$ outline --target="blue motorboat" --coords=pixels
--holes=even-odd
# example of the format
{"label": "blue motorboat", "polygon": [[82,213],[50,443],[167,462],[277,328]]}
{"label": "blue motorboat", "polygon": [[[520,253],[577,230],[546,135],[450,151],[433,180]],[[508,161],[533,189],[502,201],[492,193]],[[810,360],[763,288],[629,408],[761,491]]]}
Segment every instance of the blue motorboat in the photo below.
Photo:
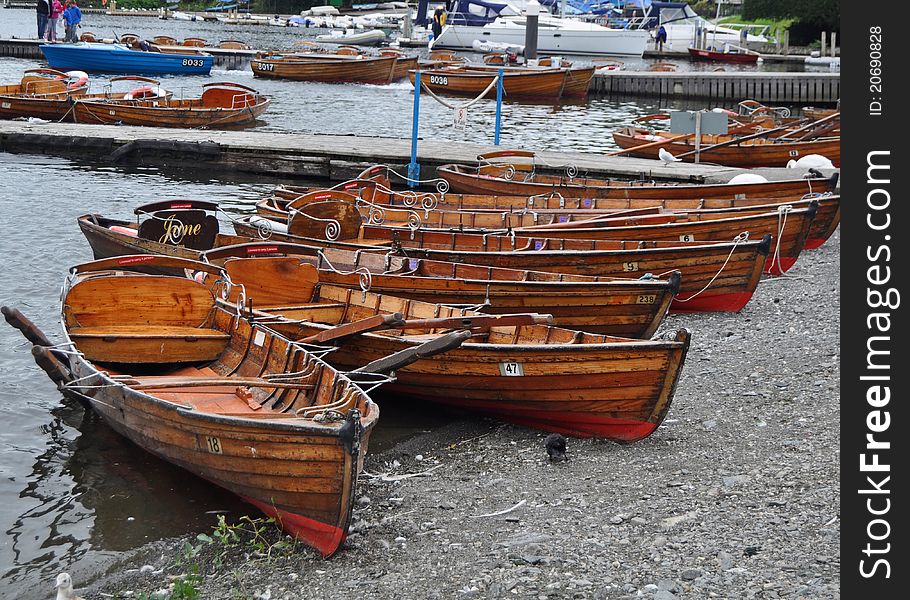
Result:
{"label": "blue motorboat", "polygon": [[211,54],[191,48],[159,48],[152,44],[140,42],[133,47],[118,43],[79,42],[74,44],[42,44],[40,48],[51,67],[62,71],[77,70],[88,72],[158,75],[162,74],[209,75],[215,59]]}

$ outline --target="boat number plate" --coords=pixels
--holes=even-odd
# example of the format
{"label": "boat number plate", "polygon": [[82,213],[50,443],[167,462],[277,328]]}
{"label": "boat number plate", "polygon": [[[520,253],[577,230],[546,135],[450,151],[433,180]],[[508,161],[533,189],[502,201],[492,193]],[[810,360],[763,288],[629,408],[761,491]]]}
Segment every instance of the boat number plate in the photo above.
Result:
{"label": "boat number plate", "polygon": [[447,85],[448,81],[446,76],[430,75],[430,83],[440,85]]}
{"label": "boat number plate", "polygon": [[274,69],[274,65],[270,63],[262,63],[260,62],[255,65],[259,70],[264,71],[273,71]]}
{"label": "boat number plate", "polygon": [[222,446],[218,437],[209,436],[205,436],[206,440],[207,448],[210,453],[218,454],[222,454]]}
{"label": "boat number plate", "polygon": [[797,150],[791,150],[790,149],[789,154],[791,157],[799,156],[797,155],[799,154]]}
{"label": "boat number plate", "polygon": [[634,272],[639,270],[637,262],[629,261],[631,262],[626,262],[622,263],[622,268],[624,272]]}
{"label": "boat number plate", "polygon": [[637,298],[637,304],[653,304],[656,302],[657,296],[656,294],[640,294]]}
{"label": "boat number plate", "polygon": [[11,108],[11,103],[7,102],[2,102],[4,103],[0,104],[0,108],[7,109]]}
{"label": "boat number plate", "polygon": [[523,367],[521,363],[515,362],[501,362],[499,366],[500,370],[502,376],[519,377],[524,376]]}
{"label": "boat number plate", "polygon": [[260,330],[255,333],[253,341],[255,345],[260,347],[263,346],[265,339],[265,333]]}
{"label": "boat number plate", "polygon": [[113,110],[109,110],[109,115],[112,116],[116,116],[116,111]]}
{"label": "boat number plate", "polygon": [[696,241],[694,234],[685,234],[679,236],[679,240],[685,242],[692,242]]}
{"label": "boat number plate", "polygon": [[196,67],[200,67],[204,66],[204,59],[182,59],[182,65],[185,66]]}

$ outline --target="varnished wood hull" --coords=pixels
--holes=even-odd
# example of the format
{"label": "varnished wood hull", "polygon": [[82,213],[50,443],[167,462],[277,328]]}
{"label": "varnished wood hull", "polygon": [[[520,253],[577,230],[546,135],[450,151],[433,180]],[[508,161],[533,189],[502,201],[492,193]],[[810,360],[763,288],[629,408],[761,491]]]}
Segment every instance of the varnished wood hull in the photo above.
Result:
{"label": "varnished wood hull", "polygon": [[[589,206],[583,201],[603,198],[616,199],[645,199],[663,201],[689,199],[731,199],[741,197],[774,198],[778,197],[797,198],[807,193],[833,191],[836,179],[789,180],[752,184],[631,184],[626,182],[578,177],[553,177],[534,175],[527,179],[519,172],[513,180],[503,177],[507,169],[489,169],[489,174],[478,173],[476,168],[452,164],[438,167],[437,174],[448,182],[452,191],[478,195],[521,196],[525,198],[534,195],[557,193],[566,198],[582,198],[582,208],[596,208],[593,204]],[[535,202],[545,201],[541,198]]]}
{"label": "varnished wood hull", "polygon": [[[218,330],[232,333],[226,349],[216,361],[205,366],[161,365],[160,369],[145,368],[139,375],[127,375],[123,365],[97,365],[81,354],[70,354],[69,365],[75,383],[71,389],[116,431],[144,449],[246,499],[273,517],[284,530],[328,556],[336,552],[346,536],[351,514],[356,482],[372,429],[378,418],[378,408],[351,382],[302,349],[217,309],[214,318]],[[294,371],[311,383],[310,391],[248,386],[234,378],[258,379],[271,375]],[[332,404],[345,418],[326,424],[313,419],[322,406]],[[67,343],[74,320],[64,316]],[[210,385],[187,384],[192,380],[213,381]],[[171,355],[161,354],[161,361],[173,362]],[[251,401],[241,395],[240,389],[249,390]],[[130,341],[111,339],[116,344]]]}
{"label": "varnished wood hull", "polygon": [[147,101],[140,103],[75,102],[74,115],[76,121],[91,124],[107,124],[120,123],[130,125],[178,128],[216,128],[250,124],[264,113],[270,103],[270,99],[264,99],[256,104],[239,108],[214,108],[190,107],[182,108],[169,106],[166,101],[159,103]]}
{"label": "varnished wood hull", "polygon": [[397,58],[393,56],[353,59],[308,59],[307,60],[256,58],[251,63],[253,74],[258,77],[288,79],[304,81],[316,81],[330,83],[353,83],[386,84],[391,82],[394,75]]}
{"label": "varnished wood hull", "polygon": [[[699,158],[702,162],[719,164],[734,167],[750,168],[759,167],[786,167],[789,161],[811,154],[819,154],[831,160],[835,166],[840,166],[840,137],[802,141],[758,140],[751,140],[728,146],[702,151]],[[628,155],[657,160],[659,149],[664,148],[676,157],[696,149],[692,140],[683,140],[630,151]],[[657,141],[647,130],[636,130],[632,128],[623,128],[613,132],[613,139],[620,148],[627,149]],[[702,149],[716,142],[706,135],[702,141]],[[694,154],[680,157],[687,162],[694,162]]]}
{"label": "varnished wood hull", "polygon": [[[582,226],[584,222],[558,225],[550,229],[546,226],[517,230],[519,234],[558,239],[619,240],[629,239],[659,241],[729,241],[744,233],[757,237],[773,235],[771,252],[765,265],[765,272],[778,276],[793,267],[804,247],[818,206],[813,200],[808,207],[788,210],[784,207],[775,212],[716,219],[710,213],[688,213],[666,223],[648,224],[649,217],[609,220],[603,222],[603,226]],[[634,224],[623,225],[624,219]],[[606,225],[616,221],[620,223]]]}
{"label": "varnished wood hull", "polygon": [[[771,245],[770,239],[723,243],[694,243],[628,242],[515,238],[500,236],[422,231],[416,231],[413,236],[390,229],[365,227],[365,241],[358,243],[347,241],[332,242],[291,236],[277,232],[271,232],[271,240],[355,250],[380,244],[387,247],[374,251],[386,253],[393,237],[400,238],[405,256],[454,263],[463,263],[504,268],[597,276],[628,277],[641,277],[649,274],[664,274],[677,270],[683,273],[680,291],[671,306],[671,310],[687,311],[734,312],[741,310],[751,298],[761,277],[763,267]],[[258,228],[241,219],[234,222],[235,231],[241,236],[258,239]]]}
{"label": "varnished wood hull", "polygon": [[[418,400],[446,404],[486,414],[502,420],[579,437],[595,437],[630,443],[652,434],[667,414],[689,344],[689,332],[681,329],[672,341],[632,340],[568,332],[545,324],[491,331],[487,342],[469,341],[443,355],[426,358],[397,370],[396,379],[385,389]],[[345,322],[355,321],[377,313],[400,313],[407,318],[437,318],[463,315],[459,310],[387,296],[361,295],[361,291],[322,286],[318,292],[319,302],[337,302],[345,306]],[[368,333],[345,340],[327,359],[343,369],[409,348],[427,339],[424,335],[412,336]],[[303,323],[269,323],[286,334],[305,337],[325,330],[329,325],[313,325],[306,309],[276,312]]]}
{"label": "varnished wood hull", "polygon": [[[545,71],[506,72],[503,81],[503,95],[505,99],[516,98],[525,99],[555,100],[561,98],[568,78],[567,71],[563,70]],[[489,72],[449,69],[421,70],[421,84],[436,93],[441,94],[476,97],[484,91],[497,76],[496,72]],[[485,94],[485,98],[496,99],[496,85]],[[413,85],[415,79],[415,71],[411,71],[408,76]]]}
{"label": "varnished wood hull", "polygon": [[[529,311],[553,315],[557,326],[584,331],[634,338],[650,338],[661,324],[680,285],[680,281],[671,274],[668,278],[648,280],[624,279],[607,280],[603,278],[558,275],[553,273],[521,271],[430,261],[418,261],[409,270],[420,274],[370,274],[370,289],[374,292],[440,304],[477,305],[484,313],[499,314]],[[125,235],[81,217],[79,223],[97,259],[130,254],[154,253],[199,260],[200,252]],[[353,272],[357,265],[347,264],[328,249],[328,257],[341,273],[317,261],[321,281],[354,289],[360,289],[360,274]]]}

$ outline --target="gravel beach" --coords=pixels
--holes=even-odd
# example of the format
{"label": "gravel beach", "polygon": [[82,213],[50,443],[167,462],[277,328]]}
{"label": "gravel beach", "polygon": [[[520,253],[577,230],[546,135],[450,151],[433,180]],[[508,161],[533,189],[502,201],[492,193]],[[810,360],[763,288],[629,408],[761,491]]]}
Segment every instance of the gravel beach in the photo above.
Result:
{"label": "gravel beach", "polygon": [[[750,304],[739,314],[671,315],[663,329],[690,328],[693,342],[667,421],[648,439],[630,446],[569,438],[567,462],[551,463],[543,446],[546,433],[469,417],[369,457],[358,490],[351,536],[338,555],[326,561],[305,547],[289,547],[271,526],[258,542],[245,533],[233,544],[201,541],[194,536],[152,543],[105,566],[104,572],[75,578],[76,589],[86,600],[117,597],[295,599],[318,598],[583,598],[604,599],[803,598],[816,600],[839,597],[839,371],[840,231],[819,250],[804,253],[787,276],[763,281]],[[198,570],[198,596],[180,595],[179,576]]]}

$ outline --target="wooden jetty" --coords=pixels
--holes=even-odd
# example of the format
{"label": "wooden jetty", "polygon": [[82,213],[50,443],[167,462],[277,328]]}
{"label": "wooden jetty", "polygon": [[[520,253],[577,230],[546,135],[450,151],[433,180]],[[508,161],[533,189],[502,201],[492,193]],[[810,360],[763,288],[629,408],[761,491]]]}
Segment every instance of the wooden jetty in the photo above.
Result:
{"label": "wooden jetty", "polygon": [[[351,179],[370,165],[387,164],[403,174],[410,159],[411,142],[409,138],[364,137],[251,131],[179,130],[151,127],[62,123],[31,124],[26,121],[0,121],[0,151],[57,155],[112,164],[135,164],[205,169],[210,172],[245,173],[275,177],[292,177],[343,180]],[[623,177],[698,183],[709,181],[726,181],[743,170],[712,165],[685,163],[665,164],[657,160],[605,156],[575,152],[540,152],[541,164],[552,165],[538,170],[562,174],[569,165],[596,177]],[[497,146],[463,143],[441,140],[420,140],[418,160],[421,166],[421,180],[436,178],[436,167],[452,162],[474,164],[479,154],[503,149]],[[778,170],[792,178],[793,171]],[[404,186],[400,180],[393,183]]]}
{"label": "wooden jetty", "polygon": [[763,102],[777,102],[798,104],[827,103],[836,103],[840,96],[840,73],[778,72],[650,72],[612,71],[596,74],[589,89],[590,95],[627,96],[641,96],[654,98],[699,99],[726,101],[736,98],[748,98]]}

